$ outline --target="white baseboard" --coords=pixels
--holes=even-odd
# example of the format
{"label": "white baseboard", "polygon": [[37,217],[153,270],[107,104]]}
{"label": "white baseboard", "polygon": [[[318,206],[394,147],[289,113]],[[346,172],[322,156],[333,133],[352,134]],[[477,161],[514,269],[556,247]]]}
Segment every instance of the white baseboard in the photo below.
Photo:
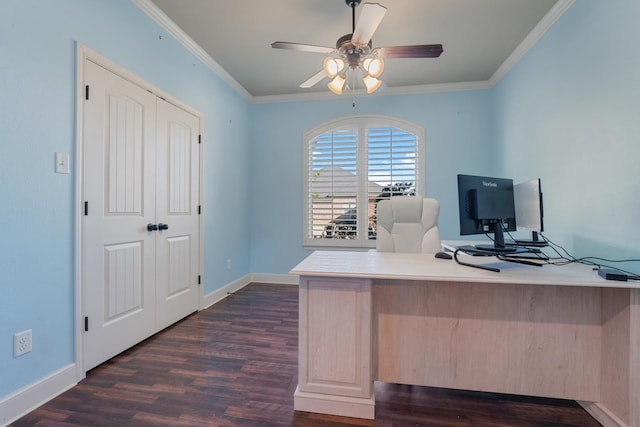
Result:
{"label": "white baseboard", "polygon": [[0,426],[5,426],[18,419],[77,384],[76,377],[77,373],[75,363],[69,365],[10,395],[0,401]]}
{"label": "white baseboard", "polygon": [[227,297],[228,295],[233,293],[247,285],[251,282],[251,275],[249,274],[235,280],[220,288],[204,296],[202,302],[201,306],[201,310],[209,307]]}
{"label": "white baseboard", "polygon": [[[18,419],[77,384],[77,368],[75,362],[14,393],[0,400],[0,426],[4,426]],[[247,285],[251,283],[268,283],[294,285],[298,285],[298,276],[283,274],[248,274],[204,296],[201,302],[201,309],[205,309],[218,302]]]}
{"label": "white baseboard", "polygon": [[577,401],[579,405],[583,407],[586,411],[605,427],[628,427],[628,425],[621,420],[615,415],[611,413],[608,409],[601,404],[597,403],[581,401]]}
{"label": "white baseboard", "polygon": [[204,296],[200,309],[205,309],[227,297],[228,295],[233,293],[251,283],[263,283],[274,284],[297,285],[299,284],[299,279],[298,275],[280,274],[252,273],[244,276]]}

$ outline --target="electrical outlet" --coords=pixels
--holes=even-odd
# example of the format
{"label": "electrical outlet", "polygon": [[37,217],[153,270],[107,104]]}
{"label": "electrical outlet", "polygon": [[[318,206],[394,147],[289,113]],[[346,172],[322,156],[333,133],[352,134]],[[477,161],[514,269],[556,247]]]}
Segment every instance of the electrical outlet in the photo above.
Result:
{"label": "electrical outlet", "polygon": [[229,271],[232,267],[231,259],[227,259],[227,268]]}
{"label": "electrical outlet", "polygon": [[18,333],[14,334],[14,357],[17,357],[32,351],[32,330],[31,329]]}

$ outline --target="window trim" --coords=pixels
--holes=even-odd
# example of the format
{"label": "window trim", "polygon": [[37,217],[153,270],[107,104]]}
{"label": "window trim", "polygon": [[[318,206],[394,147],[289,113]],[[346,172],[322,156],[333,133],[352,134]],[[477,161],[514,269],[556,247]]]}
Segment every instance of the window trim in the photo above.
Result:
{"label": "window trim", "polygon": [[[367,250],[375,248],[376,241],[367,238],[366,228],[368,224],[367,209],[358,209],[357,223],[359,228],[359,239],[316,239],[309,236],[310,205],[309,180],[309,142],[322,134],[341,129],[357,129],[357,158],[356,169],[360,188],[367,188],[366,184],[368,180],[367,145],[367,128],[386,127],[402,129],[416,136],[416,172],[415,186],[416,196],[422,197],[426,183],[425,140],[425,132],[424,128],[415,123],[394,117],[382,115],[355,115],[332,120],[321,124],[305,132],[303,139],[303,211],[302,232],[303,248],[310,250]],[[356,198],[357,206],[368,206],[368,195],[366,191],[360,191]]]}

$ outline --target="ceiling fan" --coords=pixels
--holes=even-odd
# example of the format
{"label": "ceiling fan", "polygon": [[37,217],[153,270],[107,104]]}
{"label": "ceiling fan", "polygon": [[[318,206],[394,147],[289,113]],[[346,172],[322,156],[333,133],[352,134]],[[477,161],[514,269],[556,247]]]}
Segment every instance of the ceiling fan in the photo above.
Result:
{"label": "ceiling fan", "polygon": [[378,3],[364,3],[356,25],[355,10],[362,0],[345,0],[346,4],[352,9],[352,33],[342,36],[337,40],[335,48],[315,45],[277,41],[271,44],[272,48],[287,49],[308,52],[330,54],[324,61],[322,70],[301,84],[300,88],[310,88],[328,76],[331,80],[327,86],[334,93],[341,95],[346,83],[346,74],[349,69],[361,72],[364,85],[368,93],[373,93],[381,87],[382,82],[379,78],[384,70],[384,63],[383,58],[432,58],[439,57],[443,51],[442,44],[399,46],[372,48],[371,38],[381,22],[387,9]]}

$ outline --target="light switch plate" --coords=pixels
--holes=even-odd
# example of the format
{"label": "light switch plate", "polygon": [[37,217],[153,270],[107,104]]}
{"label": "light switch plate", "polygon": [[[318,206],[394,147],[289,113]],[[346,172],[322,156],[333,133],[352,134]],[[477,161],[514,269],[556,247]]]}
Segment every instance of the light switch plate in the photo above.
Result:
{"label": "light switch plate", "polygon": [[55,173],[68,174],[70,173],[69,162],[69,154],[65,153],[55,152]]}

